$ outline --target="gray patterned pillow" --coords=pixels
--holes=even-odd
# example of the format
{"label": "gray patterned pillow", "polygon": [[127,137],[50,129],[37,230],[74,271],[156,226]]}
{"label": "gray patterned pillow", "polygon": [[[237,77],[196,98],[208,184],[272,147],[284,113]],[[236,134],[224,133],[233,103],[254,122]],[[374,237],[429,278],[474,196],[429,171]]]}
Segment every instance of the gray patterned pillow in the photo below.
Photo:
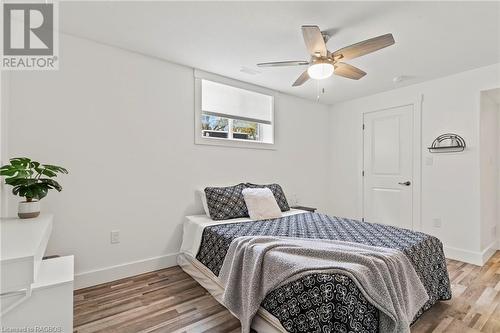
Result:
{"label": "gray patterned pillow", "polygon": [[239,185],[224,187],[206,187],[204,191],[205,191],[210,217],[214,220],[222,220],[241,217],[249,217],[248,212],[242,192],[247,186],[243,183],[237,184]]}
{"label": "gray patterned pillow", "polygon": [[252,188],[265,188],[263,187],[269,188],[272,192],[282,212],[291,210],[290,209],[290,208],[285,195],[282,188],[279,184],[259,185],[258,184],[246,183],[246,186]]}

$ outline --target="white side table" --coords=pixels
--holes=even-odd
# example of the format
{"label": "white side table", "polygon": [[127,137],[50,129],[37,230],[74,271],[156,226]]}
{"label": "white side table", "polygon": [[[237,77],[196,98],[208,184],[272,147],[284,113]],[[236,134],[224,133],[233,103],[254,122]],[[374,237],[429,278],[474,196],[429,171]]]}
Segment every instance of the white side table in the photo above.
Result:
{"label": "white side table", "polygon": [[73,256],[60,257],[46,260],[42,260],[52,229],[53,215],[41,215],[36,218],[23,220],[15,218],[0,219],[0,226],[1,241],[0,246],[0,274],[1,278],[0,289],[0,330],[6,331],[15,328],[29,329],[37,328],[41,331],[54,332],[73,332]]}

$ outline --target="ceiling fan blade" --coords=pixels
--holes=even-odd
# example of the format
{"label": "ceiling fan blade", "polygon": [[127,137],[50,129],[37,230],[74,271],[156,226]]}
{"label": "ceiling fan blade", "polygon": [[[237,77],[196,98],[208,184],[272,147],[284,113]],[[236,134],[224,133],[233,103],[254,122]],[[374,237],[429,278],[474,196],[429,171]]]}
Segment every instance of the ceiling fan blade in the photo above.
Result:
{"label": "ceiling fan blade", "polygon": [[291,66],[296,66],[309,65],[309,62],[307,61],[279,61],[281,62],[276,62],[260,63],[256,65],[259,67],[272,67]]}
{"label": "ceiling fan blade", "polygon": [[303,72],[293,84],[292,86],[299,86],[306,82],[310,78],[308,73],[307,70]]}
{"label": "ceiling fan blade", "polygon": [[303,26],[301,27],[304,40],[307,48],[310,54],[314,56],[319,56],[326,57],[328,52],[322,35],[320,30],[318,26]]}
{"label": "ceiling fan blade", "polygon": [[347,60],[362,56],[389,46],[395,43],[393,36],[390,33],[376,37],[345,47],[334,52],[333,55],[335,57],[342,56],[341,59],[343,60]]}
{"label": "ceiling fan blade", "polygon": [[362,70],[351,65],[344,63],[340,62],[335,64],[334,74],[345,77],[351,79],[358,80],[366,75],[366,72],[362,71]]}

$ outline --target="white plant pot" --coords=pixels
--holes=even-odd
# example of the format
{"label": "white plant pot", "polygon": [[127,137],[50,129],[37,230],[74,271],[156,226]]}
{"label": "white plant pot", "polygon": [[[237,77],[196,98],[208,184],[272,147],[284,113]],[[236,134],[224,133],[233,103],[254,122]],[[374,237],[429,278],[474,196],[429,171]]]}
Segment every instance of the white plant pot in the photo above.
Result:
{"label": "white plant pot", "polygon": [[23,201],[18,203],[18,214],[19,218],[23,219],[32,218],[39,216],[40,212],[40,202],[38,201],[33,201],[29,202],[27,201]]}

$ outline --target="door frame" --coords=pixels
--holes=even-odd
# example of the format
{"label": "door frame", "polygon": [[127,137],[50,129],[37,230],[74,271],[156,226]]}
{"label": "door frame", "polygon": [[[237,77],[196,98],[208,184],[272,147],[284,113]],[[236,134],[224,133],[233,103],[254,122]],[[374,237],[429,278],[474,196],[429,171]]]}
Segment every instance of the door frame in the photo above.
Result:
{"label": "door frame", "polygon": [[391,104],[386,107],[378,107],[373,110],[362,111],[360,115],[360,129],[361,143],[359,160],[361,164],[360,168],[358,185],[360,196],[358,211],[361,218],[364,218],[364,179],[363,175],[364,165],[364,151],[365,147],[364,138],[364,129],[363,129],[365,114],[407,106],[413,106],[413,152],[412,175],[412,226],[414,231],[422,231],[421,209],[422,167],[422,118],[423,94],[419,94],[414,100],[406,103],[397,103]]}

